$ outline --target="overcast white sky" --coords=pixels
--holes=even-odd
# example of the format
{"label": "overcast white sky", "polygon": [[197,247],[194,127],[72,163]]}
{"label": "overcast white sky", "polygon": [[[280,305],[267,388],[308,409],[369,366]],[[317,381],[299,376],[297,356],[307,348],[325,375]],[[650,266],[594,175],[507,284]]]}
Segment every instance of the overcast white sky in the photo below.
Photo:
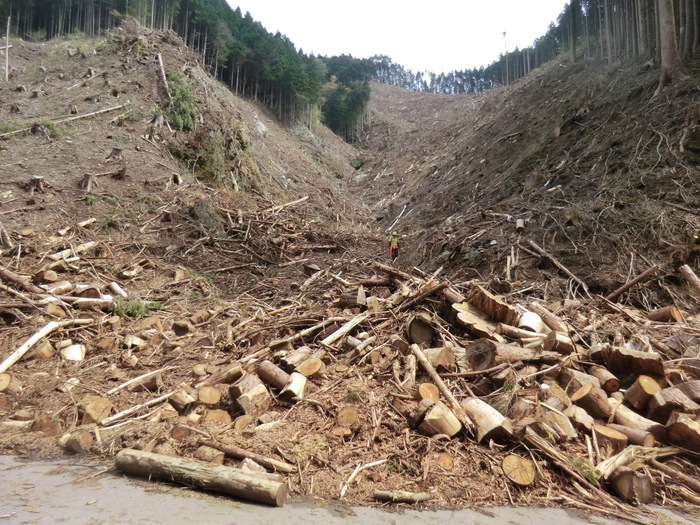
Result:
{"label": "overcast white sky", "polygon": [[414,71],[447,72],[485,66],[493,62],[506,50],[530,46],[536,38],[545,34],[549,24],[555,21],[569,0],[424,0],[420,2],[410,0],[227,0],[232,7],[240,7],[243,14],[247,11],[271,33],[281,32],[307,54],[334,56],[347,53],[356,58],[365,58],[375,55],[388,55],[394,62]]}

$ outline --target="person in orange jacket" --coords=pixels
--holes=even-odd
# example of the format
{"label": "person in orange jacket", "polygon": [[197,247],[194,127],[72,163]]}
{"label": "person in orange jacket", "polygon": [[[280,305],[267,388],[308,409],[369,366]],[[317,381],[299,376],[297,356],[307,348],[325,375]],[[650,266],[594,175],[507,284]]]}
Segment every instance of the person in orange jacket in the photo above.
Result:
{"label": "person in orange jacket", "polygon": [[399,257],[400,253],[400,241],[399,236],[397,231],[393,231],[389,239],[389,245],[390,243],[389,252],[389,256],[393,262]]}

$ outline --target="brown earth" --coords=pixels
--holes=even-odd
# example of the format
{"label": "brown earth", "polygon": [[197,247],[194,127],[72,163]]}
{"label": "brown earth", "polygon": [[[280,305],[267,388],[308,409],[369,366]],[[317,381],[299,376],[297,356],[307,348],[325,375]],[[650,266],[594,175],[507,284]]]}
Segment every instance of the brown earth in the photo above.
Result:
{"label": "brown earth", "polygon": [[[108,311],[79,310],[64,304],[53,313],[24,287],[3,279],[0,359],[4,359],[51,319],[93,318],[92,326],[60,329],[48,338],[54,347],[69,338],[88,347],[84,361],[26,358],[8,368],[23,388],[0,398],[0,451],[36,456],[65,454],[57,436],[86,427],[96,436],[84,453],[108,459],[125,446],[191,457],[202,434],[298,465],[298,475],[287,476],[292,493],[335,500],[356,466],[385,458],[385,466],[360,473],[344,499],[370,504],[374,489],[435,493],[438,506],[521,505],[576,505],[610,509],[609,503],[576,489],[541,457],[537,482],[524,489],[508,483],[499,466],[504,454],[514,449],[531,456],[518,444],[481,446],[466,437],[440,441],[410,430],[395,406],[397,391],[392,366],[401,353],[387,342],[402,331],[413,311],[378,313],[361,330],[376,337],[377,358],[361,359],[342,344],[326,355],[327,374],[310,381],[305,397],[312,400],[289,406],[279,402],[257,422],[276,422],[269,427],[235,430],[225,423],[201,423],[180,442],[170,436],[177,419],[157,405],[105,426],[81,425],[85,403],[130,379],[153,370],[164,369],[158,392],[121,390],[110,396],[112,415],[186,384],[191,385],[235,362],[252,367],[252,356],[276,356],[272,343],[332,317],[350,319],[363,309],[340,301],[369,278],[387,279],[371,262],[386,259],[386,229],[397,219],[404,249],[396,268],[432,273],[440,267],[457,289],[505,275],[506,257],[513,257],[507,301],[582,299],[575,308],[560,312],[582,329],[597,315],[596,305],[572,281],[526,247],[528,238],[546,249],[589,286],[591,294],[606,294],[655,263],[663,269],[652,281],[632,289],[623,300],[643,311],[676,302],[697,334],[698,297],[677,274],[676,266],[696,260],[686,246],[698,219],[697,89],[692,78],[669,88],[652,100],[656,70],[640,63],[616,65],[553,63],[514,85],[477,96],[450,97],[408,92],[374,84],[371,129],[356,150],[323,128],[284,127],[255,102],[236,97],[208,76],[176,36],[130,27],[99,41],[16,42],[12,50],[14,77],[0,91],[3,131],[29,130],[6,136],[0,146],[0,222],[11,238],[2,256],[3,269],[31,278],[51,261],[47,256],[92,240],[99,244],[76,261],[56,268],[61,278],[74,284],[119,285],[131,296]],[[194,83],[200,118],[193,133],[176,132],[153,121],[168,101],[155,58],[159,52],[168,71],[179,69]],[[604,337],[635,335],[625,320],[610,312],[597,322]],[[336,414],[345,407],[358,407],[361,420],[348,436],[334,434]],[[464,347],[471,337],[441,322],[441,339]],[[383,299],[402,287],[394,279],[366,290]],[[683,490],[671,484],[659,489],[658,500],[682,502]],[[343,323],[339,321],[303,340],[312,347]],[[583,441],[561,445],[572,458],[588,456]],[[36,430],[40,414],[57,423],[55,433]],[[79,186],[85,174],[98,174],[89,193]],[[131,349],[124,343],[128,335],[137,335],[146,343]],[[67,122],[72,105],[80,117],[98,110],[111,110]],[[454,378],[450,386],[461,394],[469,382]],[[205,184],[192,175],[196,169],[213,174]],[[43,175],[44,188],[31,189],[32,176]],[[321,270],[311,279],[302,269],[312,263]],[[221,406],[235,417],[241,414],[228,400]],[[526,220],[524,233],[515,232],[515,219]],[[187,410],[205,416],[208,410],[199,404]]]}

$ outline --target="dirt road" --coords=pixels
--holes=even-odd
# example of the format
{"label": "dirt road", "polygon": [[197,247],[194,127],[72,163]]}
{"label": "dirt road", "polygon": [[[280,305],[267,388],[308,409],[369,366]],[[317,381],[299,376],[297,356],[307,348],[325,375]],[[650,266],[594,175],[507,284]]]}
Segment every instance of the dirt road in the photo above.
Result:
{"label": "dirt road", "polygon": [[178,525],[195,523],[199,525],[284,523],[290,525],[311,523],[328,524],[368,523],[379,524],[435,524],[464,523],[484,525],[507,523],[515,525],[537,523],[545,525],[597,523],[609,525],[619,523],[602,517],[583,517],[562,509],[484,508],[479,510],[439,511],[418,511],[402,508],[398,510],[329,505],[313,500],[294,499],[280,509],[249,504],[162,483],[131,479],[107,471],[109,464],[88,464],[69,460],[27,461],[8,456],[0,456],[0,524],[58,524],[87,525],[129,523]]}

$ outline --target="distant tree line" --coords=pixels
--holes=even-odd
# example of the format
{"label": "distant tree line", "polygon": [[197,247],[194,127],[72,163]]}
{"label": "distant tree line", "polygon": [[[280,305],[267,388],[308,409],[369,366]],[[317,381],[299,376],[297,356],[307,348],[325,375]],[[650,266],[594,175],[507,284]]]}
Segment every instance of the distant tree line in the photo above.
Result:
{"label": "distant tree line", "polygon": [[26,39],[43,40],[78,32],[93,36],[116,27],[124,16],[134,17],[145,27],[176,32],[201,58],[212,74],[236,93],[248,96],[266,105],[282,120],[303,122],[310,126],[319,116],[333,131],[350,141],[355,140],[368,121],[369,82],[373,80],[413,90],[446,94],[477,93],[515,81],[566,50],[573,58],[602,59],[612,62],[624,57],[641,56],[656,59],[661,63],[661,84],[682,73],[682,57],[689,57],[700,51],[700,6],[698,0],[572,0],[543,36],[536,39],[532,46],[503,54],[489,66],[446,73],[412,72],[383,55],[359,60],[347,55],[332,57],[307,55],[281,33],[271,34],[247,13],[242,15],[240,8],[232,9],[225,0],[0,0],[0,15],[4,21],[10,16],[12,33]]}
{"label": "distant tree line", "polygon": [[[569,4],[558,17],[556,23],[551,23],[545,35],[538,38],[528,47],[501,54],[498,60],[485,67],[452,71],[448,73],[414,72],[392,62],[389,57],[378,55],[369,59],[373,80],[417,91],[446,94],[473,94],[516,81],[563,52],[574,59],[601,60],[611,64],[623,58],[638,57],[655,60],[661,67],[661,85],[681,72],[684,59],[700,56],[700,2],[696,0],[570,0]],[[664,61],[664,50],[668,55]]]}

